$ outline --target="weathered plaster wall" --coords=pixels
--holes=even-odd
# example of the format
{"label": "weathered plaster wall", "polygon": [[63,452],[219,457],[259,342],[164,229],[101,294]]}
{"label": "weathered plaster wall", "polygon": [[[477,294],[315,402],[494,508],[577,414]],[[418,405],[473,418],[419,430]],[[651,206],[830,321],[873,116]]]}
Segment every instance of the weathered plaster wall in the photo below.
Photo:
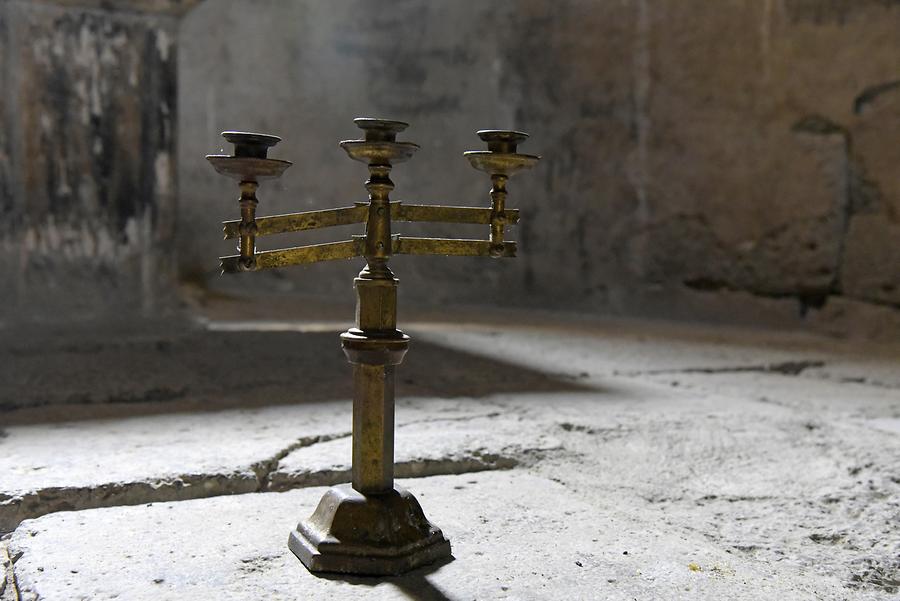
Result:
{"label": "weathered plaster wall", "polygon": [[173,290],[174,258],[173,247],[176,193],[175,130],[177,14],[189,4],[181,1],[47,2],[4,0],[0,5],[0,46],[2,50],[2,106],[3,112],[0,201],[4,216],[0,229],[3,322],[30,320],[70,321],[76,319],[151,314],[159,310]]}
{"label": "weathered plaster wall", "polygon": [[[229,127],[281,134],[286,140],[272,155],[296,161],[282,183],[262,189],[261,213],[323,208],[363,198],[364,169],[343,156],[336,141],[357,136],[349,119],[363,114],[410,120],[406,138],[424,146],[412,162],[396,168],[397,198],[461,204],[485,204],[488,182],[458,155],[479,145],[472,132],[482,127],[521,128],[534,136],[523,149],[546,157],[536,171],[512,179],[512,205],[523,209],[520,258],[512,261],[401,257],[394,260],[405,300],[542,306],[740,320],[839,320],[863,308],[895,320],[900,299],[900,5],[892,0],[722,0],[713,9],[707,0],[567,0],[550,4],[537,0],[372,2],[360,0],[219,0],[204,4],[185,19],[181,33],[181,191],[179,247],[183,274],[215,281],[216,255],[230,251],[219,239],[218,220],[237,216],[234,186],[215,175],[201,156],[222,147],[218,132]],[[291,269],[272,276],[244,276],[223,285],[277,286],[314,293],[350,295],[349,282],[358,265],[340,264]],[[476,233],[448,226],[427,230],[442,235]],[[342,237],[338,231],[323,237],[305,236],[303,243]]]}

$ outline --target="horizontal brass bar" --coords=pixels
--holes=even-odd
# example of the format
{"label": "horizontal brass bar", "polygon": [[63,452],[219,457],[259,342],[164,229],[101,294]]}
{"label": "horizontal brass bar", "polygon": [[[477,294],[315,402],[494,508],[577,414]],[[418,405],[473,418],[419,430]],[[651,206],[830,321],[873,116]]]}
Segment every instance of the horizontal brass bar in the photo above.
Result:
{"label": "horizontal brass bar", "polygon": [[[353,240],[260,252],[254,255],[255,264],[251,271],[257,271],[277,268],[294,265],[306,264],[324,261],[347,259],[361,256],[364,251],[364,236]],[[220,258],[223,273],[236,273],[240,271],[239,254]]]}
{"label": "horizontal brass bar", "polygon": [[393,241],[393,254],[422,255],[468,256],[489,256],[516,257],[517,246],[515,242],[504,242],[501,252],[495,255],[492,251],[490,241],[482,240],[427,238],[407,237],[399,236]]}
{"label": "horizontal brass bar", "polygon": [[[324,228],[366,222],[368,215],[368,203],[359,203],[355,206],[262,217],[255,220],[257,230],[254,235],[262,236]],[[491,208],[404,204],[394,201],[391,205],[391,219],[400,222],[426,222],[480,224],[491,224]],[[222,222],[224,239],[234,239],[240,236],[240,220]],[[502,213],[508,224],[516,224],[519,220],[519,209],[507,209]]]}
{"label": "horizontal brass bar", "polygon": [[[256,235],[261,236],[293,232],[366,222],[368,214],[368,205],[358,205],[357,206],[262,217],[256,219],[257,230]],[[240,237],[240,220],[235,221],[227,221],[223,223],[223,232],[225,240]]]}
{"label": "horizontal brass bar", "polygon": [[[422,222],[460,223],[473,224],[491,224],[491,208],[405,204],[401,203],[392,204],[391,211],[391,217],[393,221]],[[507,223],[514,224],[519,221],[519,209],[508,209],[503,212]]]}

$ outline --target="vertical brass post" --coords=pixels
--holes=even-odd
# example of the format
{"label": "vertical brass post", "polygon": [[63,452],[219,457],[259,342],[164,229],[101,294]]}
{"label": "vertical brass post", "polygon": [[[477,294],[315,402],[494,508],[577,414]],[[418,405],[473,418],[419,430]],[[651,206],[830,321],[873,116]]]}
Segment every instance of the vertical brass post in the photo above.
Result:
{"label": "vertical brass post", "polygon": [[258,201],[256,194],[258,183],[254,181],[240,181],[240,187],[241,191],[240,204],[241,217],[239,250],[241,267],[246,270],[252,270],[255,261],[254,257],[255,251],[255,238],[257,231],[255,218]]}
{"label": "vertical brass post", "polygon": [[352,454],[352,488],[363,494],[383,494],[393,490],[394,396],[394,367],[402,361],[408,347],[408,337],[396,328],[397,298],[397,280],[388,265],[392,250],[391,237],[390,193],[395,187],[389,176],[393,160],[399,160],[398,151],[411,154],[410,143],[396,143],[396,133],[405,128],[405,124],[380,120],[358,120],[358,124],[365,132],[365,139],[342,144],[353,158],[364,158],[368,164],[369,178],[364,184],[368,192],[369,210],[366,228],[365,255],[367,264],[354,282],[357,295],[356,327],[342,335],[342,344],[349,361],[354,365],[354,384]]}
{"label": "vertical brass post", "polygon": [[391,254],[390,192],[395,187],[389,176],[391,165],[386,161],[369,164],[370,176],[365,185],[369,195],[369,216],[366,228],[366,255],[367,265],[354,281],[357,297],[356,328],[343,337],[343,345],[348,358],[354,365],[353,433],[352,440],[352,487],[362,494],[378,494],[393,490],[394,394],[394,366],[402,362],[408,340],[396,327],[397,281],[387,264]]}
{"label": "vertical brass post", "polygon": [[363,494],[377,494],[393,489],[393,442],[394,414],[394,375],[392,366],[360,363],[353,366],[354,374],[352,469],[352,487]]}
{"label": "vertical brass post", "polygon": [[506,185],[508,177],[502,174],[491,174],[492,187],[490,193],[492,203],[490,241],[491,245],[491,255],[495,257],[503,256],[504,248],[504,231],[506,223],[505,208],[505,203],[507,195]]}
{"label": "vertical brass post", "polygon": [[218,172],[238,180],[241,193],[239,200],[241,219],[239,227],[240,240],[238,248],[239,252],[237,265],[239,271],[254,271],[257,266],[255,254],[255,239],[258,233],[256,221],[256,209],[259,201],[256,195],[260,180],[273,179],[278,178],[292,164],[288,161],[267,158],[268,149],[278,144],[282,138],[272,135],[246,132],[226,131],[221,134],[226,140],[234,145],[233,155],[210,155],[206,157]]}

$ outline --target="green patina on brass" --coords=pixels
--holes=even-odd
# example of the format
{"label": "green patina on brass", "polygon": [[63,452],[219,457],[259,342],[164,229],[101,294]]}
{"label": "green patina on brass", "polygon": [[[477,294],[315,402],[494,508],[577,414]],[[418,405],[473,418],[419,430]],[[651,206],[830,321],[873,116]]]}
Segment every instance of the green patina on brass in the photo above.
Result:
{"label": "green patina on brass", "polygon": [[[477,135],[488,144],[488,150],[465,152],[473,167],[488,174],[492,180],[491,208],[408,204],[388,199],[394,185],[389,176],[393,165],[411,158],[419,145],[395,140],[408,124],[399,121],[362,118],[353,120],[364,132],[364,139],[339,143],[351,158],[368,164],[368,200],[347,207],[256,218],[258,182],[279,177],[292,163],[267,157],[268,150],[280,141],[279,137],[256,133],[226,132],[222,135],[235,146],[233,155],[211,155],[206,157],[218,172],[239,180],[241,220],[224,222],[224,239],[239,239],[239,254],[220,258],[223,273],[256,271],[331,260],[365,257],[367,265],[354,280],[357,297],[356,326],[341,335],[342,348],[353,367],[354,388],[351,484],[334,487],[327,492],[310,518],[300,522],[289,538],[289,546],[309,571],[377,575],[398,574],[450,555],[450,544],[439,529],[428,521],[414,495],[394,484],[394,371],[407,353],[409,337],[396,328],[397,280],[387,264],[392,254],[515,257],[517,243],[504,240],[505,227],[519,222],[518,210],[505,208],[508,178],[515,172],[532,167],[540,157],[515,152],[528,135],[518,131],[480,130]],[[343,241],[261,252],[254,250],[257,236],[324,228],[365,222],[365,235]],[[490,227],[488,240],[475,240],[408,237],[392,234],[391,221],[483,224]]]}

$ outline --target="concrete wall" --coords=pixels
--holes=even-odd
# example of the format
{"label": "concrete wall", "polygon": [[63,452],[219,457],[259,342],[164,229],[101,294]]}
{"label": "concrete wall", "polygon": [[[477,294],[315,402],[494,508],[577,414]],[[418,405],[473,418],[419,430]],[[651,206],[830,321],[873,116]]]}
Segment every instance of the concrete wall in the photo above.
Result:
{"label": "concrete wall", "polygon": [[[297,162],[281,184],[263,189],[263,213],[318,208],[362,199],[363,169],[343,157],[335,142],[357,135],[349,118],[372,113],[411,121],[407,137],[424,146],[413,162],[396,169],[397,198],[483,205],[487,182],[458,156],[464,149],[479,147],[471,131],[481,127],[519,127],[534,134],[526,149],[546,156],[538,170],[512,181],[512,204],[524,209],[519,260],[395,259],[405,298],[441,302],[513,303],[607,310],[641,309],[662,314],[713,308],[708,299],[736,297],[738,304],[776,312],[835,305],[844,299],[888,306],[900,305],[898,230],[900,182],[892,173],[900,158],[900,87],[899,3],[880,0],[727,0],[713,11],[701,0],[568,1],[555,3],[552,12],[544,2],[393,2],[273,0],[220,0],[203,4],[185,20],[181,32],[179,251],[183,275],[213,278],[216,255],[229,251],[219,240],[217,221],[235,216],[234,190],[205,164],[201,155],[221,148],[218,132],[226,128],[261,129],[287,138],[276,154]],[[347,282],[356,268],[342,264],[299,268],[251,281],[321,294],[348,294]],[[141,219],[139,210],[126,209],[118,220]],[[789,298],[789,303],[756,303],[759,298]],[[435,227],[435,234],[454,235],[459,228]],[[320,241],[328,236],[306,236],[301,241]]]}
{"label": "concrete wall", "polygon": [[0,131],[0,246],[2,250],[0,300],[5,308],[0,325],[28,321],[65,321],[159,313],[174,289],[174,228],[176,196],[175,129],[177,18],[194,0],[38,1],[3,0],[0,4],[0,56],[2,60],[0,110],[4,123]]}
{"label": "concrete wall", "polygon": [[[217,132],[227,128],[262,130],[286,137],[273,155],[297,162],[280,184],[262,188],[261,214],[321,208],[363,199],[364,169],[343,156],[336,141],[358,136],[349,119],[365,114],[411,121],[406,138],[424,146],[412,162],[395,168],[396,198],[460,204],[486,204],[487,179],[469,168],[459,153],[480,146],[472,131],[483,127],[524,129],[534,136],[521,150],[545,155],[538,170],[512,179],[511,204],[523,210],[520,258],[510,261],[465,259],[395,258],[404,298],[435,303],[470,302],[725,318],[814,318],[855,307],[900,307],[900,106],[900,2],[885,0],[722,0],[712,9],[708,0],[430,1],[372,2],[365,0],[219,0],[205,3],[186,18],[181,33],[181,196],[179,242],[183,272],[201,279],[214,277],[216,255],[231,252],[219,239],[218,220],[236,217],[236,189],[205,165],[201,155],[223,148]],[[357,264],[294,268],[270,277],[243,276],[238,285],[279,287],[320,294],[350,294],[348,284]],[[443,235],[479,233],[450,227],[429,229]]]}
{"label": "concrete wall", "polygon": [[[900,3],[888,0],[725,0],[713,12],[703,0],[573,1],[459,1],[371,3],[360,0],[218,0],[201,5],[183,23],[176,55],[176,20],[195,0],[5,0],[0,3],[0,50],[2,82],[0,144],[0,245],[5,257],[0,295],[8,316],[74,317],[157,311],[173,285],[175,222],[181,275],[204,282],[350,296],[349,281],[359,264],[322,265],[227,280],[215,278],[216,256],[230,251],[219,239],[219,220],[236,216],[234,188],[213,173],[201,156],[222,146],[217,132],[226,128],[261,129],[287,138],[274,154],[297,162],[280,184],[263,188],[263,213],[341,205],[363,198],[364,169],[345,158],[336,141],[358,136],[349,119],[371,113],[411,121],[407,138],[423,145],[418,157],[396,170],[397,198],[461,204],[486,204],[487,181],[458,155],[480,145],[471,132],[480,127],[517,127],[534,134],[524,149],[546,156],[537,170],[512,180],[512,204],[523,209],[520,258],[512,261],[399,257],[394,260],[405,300],[440,306],[449,303],[505,304],[753,321],[847,321],[861,309],[894,321],[900,304],[900,146]],[[481,228],[403,226],[401,232],[475,236]],[[346,230],[262,243],[274,245],[323,241],[352,233]],[[175,132],[182,134],[176,170]],[[176,56],[182,84],[176,93]]]}
{"label": "concrete wall", "polygon": [[[523,209],[520,258],[511,261],[397,257],[404,303],[513,305],[758,322],[838,324],[839,329],[861,312],[896,323],[900,304],[900,43],[900,2],[885,0],[724,0],[713,12],[703,0],[562,1],[511,1],[218,0],[202,4],[178,27],[177,19],[198,0],[3,0],[0,4],[0,116],[0,233],[3,321],[31,318],[64,320],[120,314],[158,315],[173,294],[175,265],[184,277],[207,285],[286,290],[350,299],[349,281],[361,262],[328,264],[222,280],[214,257],[231,251],[219,238],[219,220],[236,217],[235,187],[214,174],[202,157],[223,147],[217,132],[230,127],[271,131],[287,138],[274,154],[297,162],[281,183],[263,188],[261,212],[272,213],[344,205],[364,198],[365,169],[345,158],[336,141],[359,136],[349,119],[361,114],[410,120],[407,138],[424,146],[412,162],[395,170],[396,198],[455,204],[487,204],[487,178],[469,167],[459,153],[482,146],[472,132],[482,127],[521,128],[534,135],[522,149],[546,156],[536,170],[513,179],[511,204]],[[359,228],[262,241],[263,248],[344,238]],[[399,225],[401,233],[482,236],[485,228]]]}

